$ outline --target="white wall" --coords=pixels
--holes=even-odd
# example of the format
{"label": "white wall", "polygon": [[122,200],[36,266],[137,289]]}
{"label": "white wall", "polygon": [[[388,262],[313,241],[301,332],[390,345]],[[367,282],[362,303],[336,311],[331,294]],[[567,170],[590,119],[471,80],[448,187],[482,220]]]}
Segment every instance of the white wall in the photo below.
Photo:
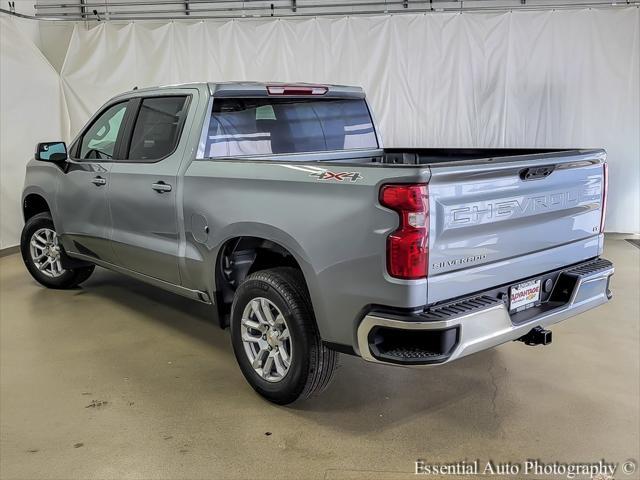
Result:
{"label": "white wall", "polygon": [[[186,14],[192,16],[235,17],[270,17],[272,13],[276,16],[293,16],[292,0],[209,0],[188,5],[176,3],[172,4],[135,0],[84,1],[92,5],[84,9],[91,17],[94,6],[102,19],[114,20],[123,16],[142,19],[146,16],[173,18],[188,18]],[[316,0],[298,0],[296,15],[309,16],[323,14],[333,14],[348,15],[360,12],[387,13],[423,13],[431,11],[451,11],[470,10],[487,12],[499,10],[540,8],[547,9],[551,6],[558,8],[564,8],[574,4],[616,4],[611,0],[527,0],[523,5],[523,0],[436,0],[432,3],[427,0],[409,0],[406,10],[400,1],[389,2],[382,0],[375,2],[359,0],[320,1]],[[63,13],[78,16],[82,10],[81,0],[38,0],[38,13],[47,15]],[[34,0],[16,0],[30,3]],[[627,0],[616,2],[621,5]],[[65,5],[59,8],[54,5]],[[274,5],[273,13],[270,6]]]}
{"label": "white wall", "polygon": [[362,85],[367,90],[388,146],[605,147],[609,152],[611,181],[607,231],[640,232],[640,64],[640,9],[632,7],[623,9],[499,13],[495,14],[441,14],[277,20],[249,20],[118,24],[76,24],[61,72],[72,132],[76,132],[92,112],[113,95],[137,86],[204,80],[242,80],[305,81]]}
{"label": "white wall", "polygon": [[[32,0],[11,0],[15,2],[15,12],[24,15],[34,16],[36,12],[35,7],[36,1]],[[3,2],[2,8],[8,9],[7,2]]]}

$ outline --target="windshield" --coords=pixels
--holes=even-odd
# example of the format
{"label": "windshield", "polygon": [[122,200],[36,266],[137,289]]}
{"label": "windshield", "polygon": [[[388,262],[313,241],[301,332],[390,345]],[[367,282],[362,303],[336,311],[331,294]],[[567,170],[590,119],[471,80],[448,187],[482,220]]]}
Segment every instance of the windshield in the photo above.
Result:
{"label": "windshield", "polygon": [[205,158],[235,156],[280,154],[378,148],[375,132],[367,105],[363,99],[269,98],[214,98],[209,126],[201,152]]}

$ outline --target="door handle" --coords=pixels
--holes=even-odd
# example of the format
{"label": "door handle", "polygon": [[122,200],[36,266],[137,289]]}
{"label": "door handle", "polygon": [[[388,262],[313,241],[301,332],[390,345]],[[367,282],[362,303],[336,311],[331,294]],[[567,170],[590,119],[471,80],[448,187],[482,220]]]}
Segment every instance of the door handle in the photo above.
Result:
{"label": "door handle", "polygon": [[172,190],[172,186],[162,181],[158,181],[160,182],[154,183],[152,185],[152,189],[159,193],[169,192]]}
{"label": "door handle", "polygon": [[106,184],[107,183],[106,179],[103,178],[99,176],[95,176],[91,181],[94,185],[98,186],[102,186]]}

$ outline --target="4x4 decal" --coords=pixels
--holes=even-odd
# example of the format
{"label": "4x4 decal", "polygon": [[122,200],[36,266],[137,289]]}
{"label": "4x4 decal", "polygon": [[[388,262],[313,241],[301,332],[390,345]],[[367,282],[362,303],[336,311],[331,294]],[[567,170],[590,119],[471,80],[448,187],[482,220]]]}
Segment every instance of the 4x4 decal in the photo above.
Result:
{"label": "4x4 decal", "polygon": [[316,177],[320,180],[330,180],[342,182],[342,181],[347,180],[354,182],[363,179],[362,175],[358,172],[333,172],[326,170],[327,171],[317,172],[311,173],[310,176]]}

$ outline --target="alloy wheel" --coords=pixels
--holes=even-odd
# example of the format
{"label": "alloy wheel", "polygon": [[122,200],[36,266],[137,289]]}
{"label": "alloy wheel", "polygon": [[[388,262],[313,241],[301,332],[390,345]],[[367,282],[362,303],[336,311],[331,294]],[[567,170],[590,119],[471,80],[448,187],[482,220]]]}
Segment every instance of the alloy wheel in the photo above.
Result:
{"label": "alloy wheel", "polygon": [[61,260],[61,248],[59,244],[57,235],[55,231],[49,228],[39,228],[32,236],[30,242],[30,254],[36,268],[49,278],[57,278],[64,274],[66,270],[62,267]]}
{"label": "alloy wheel", "polygon": [[293,347],[288,326],[282,313],[274,303],[265,298],[257,297],[248,302],[242,314],[241,327],[241,337],[245,352],[255,372],[264,379],[270,382],[279,382],[285,377],[290,369]]}

